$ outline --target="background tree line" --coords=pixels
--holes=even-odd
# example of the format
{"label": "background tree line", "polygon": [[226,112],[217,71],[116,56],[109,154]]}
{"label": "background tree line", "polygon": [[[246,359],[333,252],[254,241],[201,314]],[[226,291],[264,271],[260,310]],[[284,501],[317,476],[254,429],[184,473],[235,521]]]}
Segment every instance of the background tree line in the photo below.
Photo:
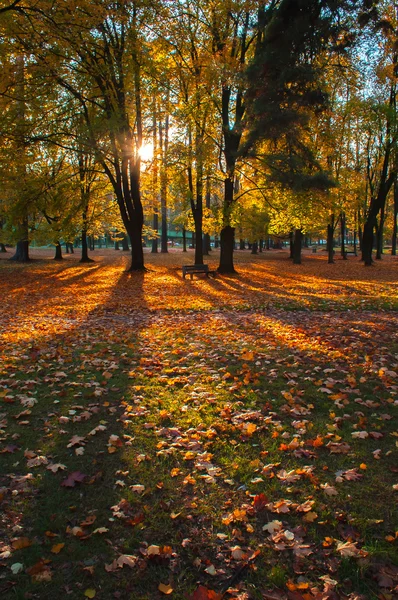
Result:
{"label": "background tree line", "polygon": [[384,237],[389,237],[395,255],[398,204],[396,84],[397,80],[397,16],[395,3],[386,1],[286,0],[182,0],[176,3],[165,0],[79,1],[19,0],[0,3],[1,114],[0,173],[0,243],[16,243],[15,260],[29,260],[29,241],[55,244],[60,259],[62,242],[69,243],[81,235],[84,260],[89,260],[87,237],[110,231],[131,242],[131,270],[144,270],[143,233],[152,238],[152,252],[167,252],[168,215],[171,207],[181,230],[191,229],[195,235],[195,263],[202,264],[212,234],[220,237],[220,272],[232,272],[235,241],[247,239],[255,248],[271,235],[291,236],[293,260],[299,264],[304,234],[328,239],[329,262],[333,262],[333,238],[339,227],[343,258],[347,257],[344,243],[347,227],[353,232],[367,266],[382,255]]}

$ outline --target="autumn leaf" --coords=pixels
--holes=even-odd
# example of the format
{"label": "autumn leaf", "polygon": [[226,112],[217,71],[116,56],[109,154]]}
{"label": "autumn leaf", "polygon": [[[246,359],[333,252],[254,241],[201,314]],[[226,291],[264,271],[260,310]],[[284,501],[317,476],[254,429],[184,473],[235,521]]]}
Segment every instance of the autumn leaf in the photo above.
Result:
{"label": "autumn leaf", "polygon": [[168,584],[159,583],[158,590],[162,593],[166,595],[170,595],[173,591],[173,588]]}
{"label": "autumn leaf", "polygon": [[90,526],[95,522],[97,517],[94,515],[89,515],[84,521],[80,523],[81,528],[82,527],[86,527]]}
{"label": "autumn leaf", "polygon": [[14,550],[18,550],[26,548],[32,545],[33,542],[28,538],[26,537],[21,537],[12,541],[11,545]]}
{"label": "autumn leaf", "polygon": [[259,512],[264,509],[267,504],[269,501],[267,497],[264,493],[260,493],[255,496],[253,501],[253,505],[256,512]]}
{"label": "autumn leaf", "polygon": [[65,544],[63,543],[59,543],[52,546],[51,551],[52,553],[57,554],[64,548]]}
{"label": "autumn leaf", "polygon": [[218,594],[212,590],[209,589],[201,585],[200,585],[189,599],[190,600],[221,600],[222,596],[221,594]]}
{"label": "autumn leaf", "polygon": [[78,471],[77,471],[70,473],[67,478],[66,478],[61,482],[61,486],[66,487],[75,487],[77,483],[82,483],[86,477],[86,475]]}

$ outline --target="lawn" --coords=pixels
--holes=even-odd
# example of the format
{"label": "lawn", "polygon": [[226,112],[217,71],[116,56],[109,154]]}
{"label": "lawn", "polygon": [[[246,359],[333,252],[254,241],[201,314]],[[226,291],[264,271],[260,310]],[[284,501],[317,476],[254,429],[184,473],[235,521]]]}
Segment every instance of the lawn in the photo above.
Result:
{"label": "lawn", "polygon": [[[27,265],[12,264],[1,254],[0,471],[1,533],[0,542],[0,597],[6,599],[73,599],[196,600],[283,600],[393,599],[398,597],[398,420],[398,329],[397,258],[388,256],[366,269],[355,256],[328,266],[325,253],[305,254],[302,266],[292,265],[286,252],[272,251],[253,257],[246,251],[236,252],[237,275],[182,280],[180,265],[193,262],[193,253],[147,254],[147,274],[127,274],[128,255],[111,250],[95,251],[93,264],[81,265],[76,254],[59,263],[51,260],[52,250],[32,250],[33,261]],[[217,251],[209,259],[210,267],[217,267]]]}

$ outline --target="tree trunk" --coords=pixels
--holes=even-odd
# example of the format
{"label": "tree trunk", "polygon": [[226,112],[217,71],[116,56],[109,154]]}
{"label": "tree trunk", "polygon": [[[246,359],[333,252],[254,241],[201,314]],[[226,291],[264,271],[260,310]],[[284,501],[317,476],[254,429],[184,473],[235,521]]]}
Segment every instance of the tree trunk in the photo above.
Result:
{"label": "tree trunk", "polygon": [[62,249],[61,244],[58,240],[55,245],[55,253],[54,260],[62,260],[63,258],[62,253]]}
{"label": "tree trunk", "polygon": [[159,225],[159,217],[157,212],[154,212],[153,214],[152,227],[155,232],[156,232],[156,236],[152,239],[152,244],[151,253],[158,253],[158,236],[157,236]]}
{"label": "tree trunk", "polygon": [[293,264],[301,264],[301,258],[302,242],[303,234],[301,230],[302,229],[295,229],[294,233],[293,252]]}
{"label": "tree trunk", "polygon": [[347,260],[347,257],[345,247],[345,227],[346,223],[345,218],[345,214],[341,211],[340,218],[340,229],[341,241],[340,239],[341,245],[341,255],[344,260]]}
{"label": "tree trunk", "polygon": [[218,273],[235,273],[233,261],[234,240],[235,230],[233,227],[228,225],[221,230],[220,235],[221,250],[220,253],[220,263],[218,269]]}
{"label": "tree trunk", "polygon": [[376,244],[376,259],[381,260],[383,252],[384,234],[385,212],[385,206],[382,206],[380,213],[380,218],[377,229]]}
{"label": "tree trunk", "polygon": [[133,227],[131,231],[128,232],[130,237],[131,247],[131,265],[128,271],[145,271],[144,262],[144,257],[142,239],[142,227],[138,222],[135,227]]}
{"label": "tree trunk", "polygon": [[240,238],[239,245],[239,250],[245,250],[245,240],[242,238]]}
{"label": "tree trunk", "polygon": [[234,185],[233,178],[227,177],[224,181],[224,222],[226,223],[220,233],[220,243],[221,247],[219,267],[218,268],[218,272],[223,273],[235,273],[235,270],[233,260],[235,228],[229,224],[230,219],[229,216],[230,209],[233,203],[234,191]]}
{"label": "tree trunk", "polygon": [[362,259],[364,262],[365,266],[371,266],[373,262],[372,254],[374,237],[374,229],[377,224],[376,217],[370,218],[369,215],[364,225],[362,239]]}
{"label": "tree trunk", "polygon": [[81,233],[82,248],[81,249],[81,257],[80,262],[82,263],[86,263],[93,262],[93,261],[88,255],[88,251],[87,234],[86,230],[83,229]]}
{"label": "tree trunk", "polygon": [[6,253],[7,251],[4,243],[0,243],[0,253]]}
{"label": "tree trunk", "polygon": [[27,240],[21,240],[17,242],[15,254],[9,259],[11,260],[19,262],[28,262],[30,261],[29,252],[29,241]]}
{"label": "tree trunk", "polygon": [[161,226],[162,231],[161,236],[161,253],[168,253],[168,233],[167,210],[167,195],[168,175],[167,171],[168,149],[169,119],[169,115],[166,113],[164,128],[164,140],[163,137],[163,123],[159,123],[159,144],[161,152],[160,188],[161,218],[162,225]]}
{"label": "tree trunk", "polygon": [[258,254],[258,243],[256,240],[254,243],[253,241],[252,247],[251,254],[254,255]]}
{"label": "tree trunk", "polygon": [[[205,205],[207,210],[209,211],[211,206],[211,184],[209,175],[207,175],[206,180],[206,186]],[[205,233],[203,237],[203,254],[208,255],[209,255],[211,250],[210,239],[210,234],[206,233]]]}
{"label": "tree trunk", "polygon": [[183,227],[182,232],[183,251],[183,252],[187,252],[187,246],[186,231],[185,227]]}
{"label": "tree trunk", "polygon": [[328,260],[328,264],[333,264],[334,262],[334,230],[335,226],[334,221],[334,215],[331,215],[331,219],[329,224],[327,226],[327,242]]}
{"label": "tree trunk", "polygon": [[396,257],[397,251],[397,230],[398,222],[397,224],[398,218],[398,181],[396,176],[394,183],[394,195],[393,216],[393,220],[392,243],[392,247],[391,254]]}
{"label": "tree trunk", "polygon": [[260,237],[259,244],[259,252],[261,253],[263,252],[264,244],[264,240],[261,238]]}
{"label": "tree trunk", "polygon": [[292,230],[289,234],[289,239],[290,257],[292,259],[294,259],[294,234]]}

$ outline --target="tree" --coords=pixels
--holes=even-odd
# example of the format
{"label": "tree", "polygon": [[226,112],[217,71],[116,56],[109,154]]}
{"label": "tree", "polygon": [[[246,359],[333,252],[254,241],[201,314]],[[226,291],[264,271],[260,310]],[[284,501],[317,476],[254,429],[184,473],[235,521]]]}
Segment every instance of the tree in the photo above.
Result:
{"label": "tree", "polygon": [[76,6],[67,2],[55,5],[44,1],[34,23],[34,31],[30,27],[30,22],[23,22],[25,28],[19,38],[21,44],[34,55],[39,63],[45,66],[48,72],[64,93],[74,100],[77,108],[82,115],[87,131],[87,153],[92,153],[109,179],[115,194],[123,222],[131,241],[131,270],[144,270],[144,262],[142,245],[143,211],[140,186],[140,150],[143,139],[142,82],[142,68],[145,44],[143,30],[146,20],[153,16],[153,11],[140,2],[121,2],[111,6],[106,2],[95,2],[88,0]]}

